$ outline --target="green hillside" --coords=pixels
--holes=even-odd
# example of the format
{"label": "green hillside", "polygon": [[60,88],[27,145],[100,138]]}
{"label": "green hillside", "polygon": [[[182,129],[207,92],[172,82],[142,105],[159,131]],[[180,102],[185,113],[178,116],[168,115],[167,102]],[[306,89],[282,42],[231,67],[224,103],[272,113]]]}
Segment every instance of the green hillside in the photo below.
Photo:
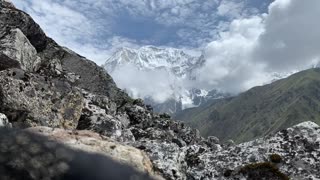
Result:
{"label": "green hillside", "polygon": [[206,105],[196,108],[188,109],[176,115],[175,119],[183,120],[192,126],[199,129],[204,136],[216,136],[222,140],[232,139],[239,143],[257,138],[283,129],[304,121],[313,121],[320,124],[320,69],[316,68],[300,72],[289,77],[264,86],[256,87],[236,97],[213,103],[207,103]]}

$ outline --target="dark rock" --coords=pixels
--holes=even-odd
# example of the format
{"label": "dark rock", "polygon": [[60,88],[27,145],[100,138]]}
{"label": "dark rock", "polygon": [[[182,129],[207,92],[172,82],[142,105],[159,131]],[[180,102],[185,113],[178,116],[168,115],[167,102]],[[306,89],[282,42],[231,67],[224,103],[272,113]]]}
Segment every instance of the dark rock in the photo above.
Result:
{"label": "dark rock", "polygon": [[70,129],[75,129],[78,123],[83,105],[83,97],[79,91],[71,87],[66,83],[54,79],[50,82],[46,82],[43,77],[29,74],[20,69],[11,69],[0,72],[0,111],[8,116],[9,120],[13,125],[15,127],[27,127],[39,125],[53,127],[58,127]]}
{"label": "dark rock", "polygon": [[2,3],[2,7],[0,10],[0,29],[6,29],[7,26],[11,29],[19,28],[26,36],[34,47],[36,48],[37,52],[40,52],[44,50],[47,46],[48,42],[53,41],[48,38],[47,38],[45,34],[42,30],[39,25],[35,23],[33,19],[26,13],[15,8],[9,3]]}
{"label": "dark rock", "polygon": [[20,65],[18,61],[14,60],[3,54],[0,54],[0,71],[11,68],[20,68]]}

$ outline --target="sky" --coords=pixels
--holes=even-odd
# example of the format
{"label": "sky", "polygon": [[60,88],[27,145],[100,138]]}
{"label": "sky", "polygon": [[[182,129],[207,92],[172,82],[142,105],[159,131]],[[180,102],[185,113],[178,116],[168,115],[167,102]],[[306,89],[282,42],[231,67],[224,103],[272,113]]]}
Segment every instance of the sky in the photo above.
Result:
{"label": "sky", "polygon": [[30,14],[40,25],[48,35],[61,44],[94,61],[98,64],[102,64],[117,49],[123,46],[137,48],[146,45],[165,47],[181,48],[189,52],[201,52],[205,55],[206,65],[197,71],[197,80],[191,86],[209,90],[215,88],[234,93],[238,93],[255,86],[264,84],[271,81],[274,74],[288,74],[317,65],[320,58],[320,9],[320,0],[314,0],[189,0],[12,0],[16,6]]}
{"label": "sky", "polygon": [[117,49],[122,46],[137,47],[145,45],[165,46],[177,48],[190,49],[201,49],[217,37],[218,32],[227,27],[231,20],[241,17],[247,17],[253,14],[267,12],[268,0],[262,3],[258,0],[12,0],[17,7],[30,14],[41,26],[47,34],[61,44],[68,47],[100,64],[101,64]]}

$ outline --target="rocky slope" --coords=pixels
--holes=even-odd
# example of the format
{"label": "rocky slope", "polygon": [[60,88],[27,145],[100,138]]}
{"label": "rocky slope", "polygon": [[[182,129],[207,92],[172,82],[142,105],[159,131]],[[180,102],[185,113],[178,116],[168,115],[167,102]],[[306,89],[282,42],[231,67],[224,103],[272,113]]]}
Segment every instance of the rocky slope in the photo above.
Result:
{"label": "rocky slope", "polygon": [[320,125],[320,114],[318,110],[320,106],[320,99],[319,95],[320,89],[320,68],[314,68],[309,70],[303,71],[286,78],[261,87],[256,87],[233,98],[226,99],[219,102],[209,103],[204,106],[198,108],[188,109],[176,116],[176,118],[187,122],[201,131],[202,135],[208,136],[209,135],[217,136],[223,140],[233,139],[237,142],[243,142],[267,135],[288,128],[305,120],[311,120]]}
{"label": "rocky slope", "polygon": [[[154,113],[152,107],[146,105],[140,100],[133,100],[117,88],[111,77],[99,66],[67,49],[61,47],[45,35],[41,29],[32,19],[29,15],[17,9],[11,4],[4,0],[0,0],[1,5],[0,14],[0,43],[0,68],[0,125],[4,127],[0,131],[0,179],[6,179],[64,179],[89,179],[93,177],[97,179],[150,179],[149,175],[159,175],[169,180],[202,179],[255,179],[263,177],[267,179],[284,179],[288,176],[293,178],[311,176],[319,179],[319,163],[317,159],[319,155],[319,126],[310,122],[299,125],[267,138],[235,146],[232,141],[222,144],[214,137],[202,138],[198,130],[193,129],[178,121],[174,121],[166,114],[160,114]],[[272,158],[270,163],[268,158],[271,153],[279,154],[281,160]],[[12,126],[21,130],[10,129]],[[87,152],[94,152],[99,154],[91,154]]]}

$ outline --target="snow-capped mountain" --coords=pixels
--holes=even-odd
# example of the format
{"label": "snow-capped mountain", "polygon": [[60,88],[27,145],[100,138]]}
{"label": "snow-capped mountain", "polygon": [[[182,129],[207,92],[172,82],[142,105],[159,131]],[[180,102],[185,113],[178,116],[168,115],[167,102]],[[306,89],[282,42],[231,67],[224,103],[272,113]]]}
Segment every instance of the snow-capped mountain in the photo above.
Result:
{"label": "snow-capped mountain", "polygon": [[[193,88],[189,89],[180,82],[188,81],[192,81],[196,79],[195,73],[197,69],[203,66],[205,62],[204,56],[195,56],[188,54],[181,49],[169,48],[162,48],[151,46],[146,46],[138,49],[124,48],[126,47],[121,48],[110,57],[103,66],[111,74],[122,67],[130,65],[136,68],[140,71],[161,71],[166,73],[161,75],[165,78],[167,77],[169,82],[166,88],[171,90],[172,95],[163,102],[156,102],[152,93],[145,95],[142,97],[147,103],[152,105],[157,112],[173,114],[186,108],[198,106],[210,99],[216,99],[223,98],[224,94],[215,90],[210,92],[203,90]],[[128,92],[130,94],[138,94],[131,92],[130,87],[124,87]],[[153,84],[158,82],[149,82]]]}
{"label": "snow-capped mountain", "polygon": [[203,56],[198,57],[189,55],[182,50],[178,49],[170,48],[160,48],[152,46],[145,46],[138,49],[133,49],[124,47],[115,52],[106,62],[103,66],[110,72],[114,71],[115,69],[127,64],[133,65],[137,68],[141,70],[148,70],[163,69],[168,71],[172,73],[176,76],[180,78],[184,78],[189,75],[193,70],[202,66],[205,61]]}

